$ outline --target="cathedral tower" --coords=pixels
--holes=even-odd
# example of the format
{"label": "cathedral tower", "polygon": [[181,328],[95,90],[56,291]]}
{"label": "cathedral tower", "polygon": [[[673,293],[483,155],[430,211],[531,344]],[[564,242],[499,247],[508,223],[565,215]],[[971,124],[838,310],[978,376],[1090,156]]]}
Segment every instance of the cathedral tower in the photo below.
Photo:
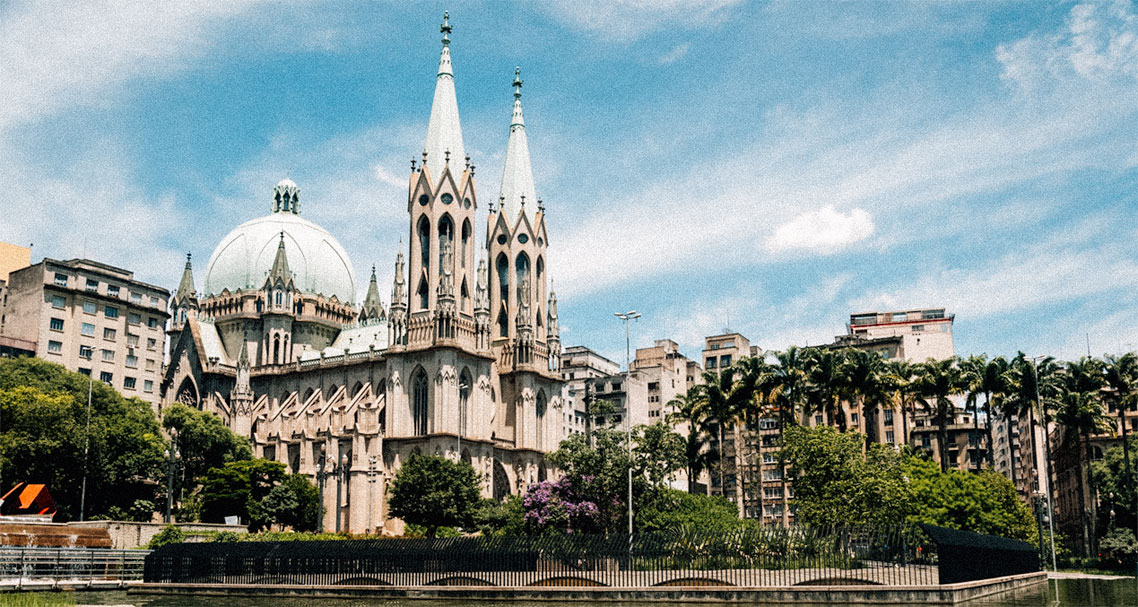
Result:
{"label": "cathedral tower", "polygon": [[454,322],[459,314],[473,317],[473,290],[475,286],[474,225],[477,202],[474,180],[474,167],[465,156],[450,54],[450,33],[449,16],[444,13],[442,49],[428,129],[421,164],[412,159],[408,204],[411,223],[408,287],[410,320],[407,346],[414,348],[440,340],[470,337],[471,326],[464,332],[455,330]]}

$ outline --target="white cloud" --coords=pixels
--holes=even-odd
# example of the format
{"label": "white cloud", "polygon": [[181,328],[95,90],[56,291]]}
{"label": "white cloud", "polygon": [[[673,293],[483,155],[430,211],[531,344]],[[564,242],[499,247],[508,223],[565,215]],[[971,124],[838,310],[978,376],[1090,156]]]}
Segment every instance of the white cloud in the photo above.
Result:
{"label": "white cloud", "polygon": [[660,64],[665,65],[672,64],[686,56],[691,47],[690,43],[685,42],[676,46],[667,53],[660,57],[659,62]]}
{"label": "white cloud", "polygon": [[399,177],[381,165],[377,164],[374,168],[374,174],[376,179],[382,183],[398,188],[406,188],[408,184],[407,179]]}
{"label": "white cloud", "polygon": [[799,249],[804,249],[826,253],[831,253],[869,237],[873,233],[875,228],[872,218],[865,210],[858,208],[844,214],[838,211],[830,204],[818,210],[804,213],[778,227],[772,237],[767,240],[766,246],[769,251],[778,252]]}
{"label": "white cloud", "polygon": [[1027,90],[1035,90],[1047,85],[1077,81],[1105,82],[1120,78],[1130,81],[1138,74],[1138,16],[1134,12],[1132,3],[1127,1],[1078,4],[1072,7],[1063,30],[1055,33],[1031,36],[996,48],[996,55],[1003,68],[1001,76]]}
{"label": "white cloud", "polygon": [[92,1],[75,3],[16,3],[9,5],[0,18],[0,88],[6,100],[0,106],[0,131],[17,123],[48,115],[64,107],[103,103],[109,90],[141,75],[176,71],[185,67],[187,59],[202,53],[211,32],[210,26],[225,18],[234,16],[250,6],[251,2],[187,2],[183,3]]}
{"label": "white cloud", "polygon": [[727,9],[741,4],[743,0],[553,0],[540,5],[554,18],[569,26],[589,32],[608,39],[623,41],[635,40],[650,32],[667,28],[694,29],[721,22],[729,16]]}

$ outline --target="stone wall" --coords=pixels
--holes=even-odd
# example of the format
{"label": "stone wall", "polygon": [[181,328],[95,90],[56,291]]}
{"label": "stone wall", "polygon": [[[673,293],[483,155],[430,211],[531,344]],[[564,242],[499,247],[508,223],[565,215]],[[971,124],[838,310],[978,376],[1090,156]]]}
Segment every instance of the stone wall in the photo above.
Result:
{"label": "stone wall", "polygon": [[[103,529],[109,534],[111,542],[111,548],[118,549],[129,549],[144,546],[167,525],[163,523],[150,523],[115,521],[86,521],[67,523],[68,527]],[[203,531],[227,531],[239,533],[247,533],[247,528],[242,525],[234,525],[195,523],[180,523],[176,525],[186,532]]]}

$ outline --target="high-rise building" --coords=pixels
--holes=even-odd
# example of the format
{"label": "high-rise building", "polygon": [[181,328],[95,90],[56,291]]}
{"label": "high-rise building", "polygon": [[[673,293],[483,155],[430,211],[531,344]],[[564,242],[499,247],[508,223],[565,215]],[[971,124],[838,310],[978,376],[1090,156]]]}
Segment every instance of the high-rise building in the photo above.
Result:
{"label": "high-rise building", "polygon": [[504,166],[499,195],[488,204],[486,242],[476,244],[475,231],[479,208],[474,165],[464,151],[451,54],[449,17],[443,16],[441,53],[422,156],[412,160],[406,204],[411,237],[406,254],[395,251],[395,276],[389,308],[382,303],[374,270],[361,306],[356,304],[357,284],[348,255],[329,232],[300,216],[301,188],[286,178],[273,189],[270,213],[237,227],[217,245],[205,269],[204,294],[197,294],[189,263],[170,307],[175,320],[169,366],[163,383],[164,403],[180,402],[218,413],[235,432],[252,439],[256,455],[285,463],[289,471],[344,485],[344,493],[324,491],[325,529],[400,532],[402,524],[387,515],[387,485],[413,454],[435,454],[469,462],[484,477],[483,496],[498,498],[517,493],[548,475],[545,454],[556,447],[562,432],[561,348],[556,295],[548,288],[546,210],[535,190],[522,107],[522,79],[516,70]]}
{"label": "high-rise building", "polygon": [[589,401],[595,397],[594,388],[588,381],[597,378],[619,375],[621,365],[584,346],[571,346],[564,349],[561,358],[561,375],[564,382],[563,399],[565,403],[562,439],[571,435],[584,433],[589,429],[587,416]]}
{"label": "high-rise building", "polygon": [[836,338],[835,345],[846,345],[875,352],[889,359],[903,359],[915,362],[923,362],[929,358],[938,359],[948,358],[954,355],[953,336],[952,329],[955,315],[946,313],[944,308],[932,308],[890,312],[874,312],[851,314],[846,335]]}
{"label": "high-rise building", "polygon": [[[676,411],[675,407],[669,405],[673,400],[687,393],[688,389],[701,379],[698,363],[689,359],[680,352],[678,343],[669,339],[659,339],[650,347],[637,349],[632,364],[634,374],[643,378],[645,385],[647,402],[645,408],[649,423],[666,422],[673,426],[677,432],[686,436],[689,430],[689,422],[669,419]],[[706,471],[689,484],[687,469],[678,472],[671,481],[674,488],[686,491],[691,490],[696,492],[705,491],[708,479]]]}
{"label": "high-rise building", "polygon": [[137,397],[158,406],[165,340],[166,306],[170,293],[166,289],[136,280],[131,271],[86,259],[59,260],[46,259],[10,273],[4,308],[4,336],[32,344],[35,355],[108,383],[127,397]]}

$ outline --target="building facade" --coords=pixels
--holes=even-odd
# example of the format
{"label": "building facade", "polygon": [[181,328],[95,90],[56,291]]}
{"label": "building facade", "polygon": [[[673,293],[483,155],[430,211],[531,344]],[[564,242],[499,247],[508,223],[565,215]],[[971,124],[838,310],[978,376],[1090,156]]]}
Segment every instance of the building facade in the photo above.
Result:
{"label": "building facade", "polygon": [[4,320],[3,335],[16,343],[32,344],[35,355],[106,382],[127,397],[138,397],[158,407],[160,394],[169,290],[136,280],[131,271],[86,259],[59,260],[45,259],[39,263],[12,272],[9,276],[2,313]]}
{"label": "building facade", "polygon": [[575,434],[581,434],[587,432],[589,428],[588,411],[591,400],[595,395],[595,388],[588,380],[618,375],[620,371],[620,365],[584,346],[570,346],[563,350],[561,362],[561,375],[565,385],[563,392],[564,412],[563,439]]}
{"label": "building facade", "polygon": [[515,72],[513,105],[503,175],[497,199],[488,205],[486,240],[480,246],[474,232],[479,208],[474,166],[464,152],[451,57],[449,21],[444,16],[442,48],[423,154],[412,162],[406,203],[411,237],[406,253],[397,252],[390,307],[383,305],[374,270],[363,303],[356,305],[356,281],[346,254],[331,234],[300,216],[301,190],[287,179],[273,189],[270,214],[239,226],[218,245],[207,264],[204,296],[198,297],[189,262],[170,307],[173,316],[170,361],[162,386],[165,403],[180,402],[219,414],[234,431],[252,439],[256,455],[285,463],[288,471],[308,475],[322,487],[324,528],[360,532],[400,532],[403,523],[390,517],[386,505],[388,483],[411,454],[434,454],[470,462],[484,477],[483,495],[499,499],[547,477],[545,454],[556,447],[562,431],[561,351],[556,296],[548,290],[546,212],[535,192],[522,110],[520,73]]}
{"label": "building facade", "polygon": [[894,359],[898,358],[916,362],[923,362],[929,358],[938,359],[948,358],[954,355],[953,332],[954,315],[948,313],[942,308],[886,312],[872,312],[852,314],[847,329],[847,335],[837,338],[837,342],[881,353],[884,357]]}

